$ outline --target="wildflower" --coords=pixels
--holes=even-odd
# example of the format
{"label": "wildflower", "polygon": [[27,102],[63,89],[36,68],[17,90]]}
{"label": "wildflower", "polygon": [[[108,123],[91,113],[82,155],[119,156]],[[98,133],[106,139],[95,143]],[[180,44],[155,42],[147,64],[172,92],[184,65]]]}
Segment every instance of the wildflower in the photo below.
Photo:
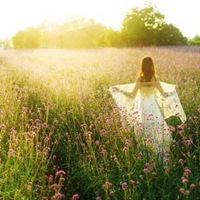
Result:
{"label": "wildflower", "polygon": [[125,146],[123,149],[123,151],[127,151],[129,149]]}
{"label": "wildflower", "polygon": [[165,162],[169,162],[170,160],[170,158],[165,158]]}
{"label": "wildflower", "polygon": [[167,172],[169,171],[169,168],[166,166],[164,166],[164,171]]}
{"label": "wildflower", "polygon": [[35,119],[35,123],[39,123],[41,121],[39,119]]}
{"label": "wildflower", "polygon": [[105,188],[113,186],[112,185],[112,183],[108,181],[106,181],[103,185],[102,187]]}
{"label": "wildflower", "polygon": [[64,195],[58,192],[59,193],[57,193],[50,199],[53,200],[59,200],[65,197],[64,196]]}
{"label": "wildflower", "polygon": [[124,181],[121,185],[123,189],[126,189],[128,186],[129,185],[125,182]]}
{"label": "wildflower", "polygon": [[142,179],[143,179],[143,175],[139,175],[139,178]]}
{"label": "wildflower", "polygon": [[184,163],[184,161],[181,157],[178,162],[180,163]]}
{"label": "wildflower", "polygon": [[130,180],[129,182],[134,185],[138,182],[135,180]]}
{"label": "wildflower", "polygon": [[12,149],[11,148],[8,152],[8,155],[12,156],[13,155],[17,152],[16,151]]}
{"label": "wildflower", "polygon": [[99,145],[100,143],[99,139],[98,141],[97,139],[95,142],[96,145]]}
{"label": "wildflower", "polygon": [[182,188],[180,188],[179,190],[183,195],[185,192],[186,191]]}
{"label": "wildflower", "polygon": [[182,183],[187,183],[188,181],[188,179],[184,177],[180,178],[182,179]]}
{"label": "wildflower", "polygon": [[156,172],[152,172],[152,174],[155,178],[156,174],[157,176]]}
{"label": "wildflower", "polygon": [[64,175],[67,173],[63,170],[58,170],[60,171],[57,171],[55,175],[57,176]]}
{"label": "wildflower", "polygon": [[144,168],[143,171],[145,172],[147,172],[151,169],[149,168]]}
{"label": "wildflower", "polygon": [[189,168],[186,167],[184,171],[184,176],[188,176],[191,172]]}
{"label": "wildflower", "polygon": [[10,134],[9,132],[10,136],[14,137],[17,132],[12,128],[11,127]]}
{"label": "wildflower", "polygon": [[6,129],[6,125],[5,124],[1,124],[0,127],[3,131],[4,130]]}
{"label": "wildflower", "polygon": [[173,132],[176,130],[174,126],[169,126],[170,131]]}
{"label": "wildflower", "polygon": [[150,167],[150,163],[145,163],[146,168],[147,167]]}
{"label": "wildflower", "polygon": [[78,194],[74,194],[72,197],[72,200],[78,200],[79,199],[79,195]]}
{"label": "wildflower", "polygon": [[190,146],[191,144],[192,146],[193,141],[190,139],[189,139],[185,141],[186,145]]}
{"label": "wildflower", "polygon": [[190,153],[191,152],[187,152],[186,154],[189,158],[191,156]]}
{"label": "wildflower", "polygon": [[61,185],[59,184],[54,183],[56,184],[52,184],[49,188],[53,190],[58,191],[61,187]]}
{"label": "wildflower", "polygon": [[49,175],[48,177],[49,183],[53,183],[53,175]]}
{"label": "wildflower", "polygon": [[60,199],[64,198],[64,195],[60,193],[57,193],[58,198]]}
{"label": "wildflower", "polygon": [[48,126],[47,123],[43,123],[42,125],[44,129],[45,128]]}
{"label": "wildflower", "polygon": [[191,184],[190,185],[191,190],[192,189],[196,187],[197,186],[193,183]]}
{"label": "wildflower", "polygon": [[102,198],[98,196],[97,198],[96,196],[96,200],[102,200]]}
{"label": "wildflower", "polygon": [[111,197],[114,193],[114,191],[110,191],[109,194]]}
{"label": "wildflower", "polygon": [[113,161],[117,161],[117,156],[116,155],[112,155],[111,158]]}
{"label": "wildflower", "polygon": [[105,155],[107,151],[105,150],[107,149],[102,148],[101,151],[102,154]]}

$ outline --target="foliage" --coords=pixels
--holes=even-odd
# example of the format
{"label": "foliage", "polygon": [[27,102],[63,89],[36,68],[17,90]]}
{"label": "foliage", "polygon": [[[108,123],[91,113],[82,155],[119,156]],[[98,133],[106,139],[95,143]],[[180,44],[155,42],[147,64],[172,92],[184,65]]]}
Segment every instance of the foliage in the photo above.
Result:
{"label": "foliage", "polygon": [[[0,189],[0,199],[16,200],[21,199],[35,199],[35,197],[41,198],[48,194],[48,191],[46,175],[50,162],[51,155],[50,148],[54,146],[51,143],[51,132],[47,126],[45,119],[41,113],[39,116],[35,109],[34,111],[32,106],[27,104],[28,93],[33,89],[28,91],[26,87],[27,81],[26,83],[27,78],[25,74],[21,73],[19,75],[17,68],[10,66],[4,56],[9,56],[6,51],[5,55],[1,56],[1,69],[0,73],[1,77],[0,83],[1,89],[0,102]],[[40,109],[38,106],[38,112]]]}
{"label": "foliage", "polygon": [[179,30],[178,28],[171,24],[167,24],[164,20],[164,15],[159,12],[156,8],[151,5],[147,5],[147,6],[141,9],[135,8],[130,11],[126,16],[123,22],[123,27],[122,31],[124,38],[125,44],[128,46],[140,46],[161,45],[169,45],[186,44],[187,40],[186,39]]}
{"label": "foliage", "polygon": [[[1,150],[0,175],[0,199],[79,199],[108,199],[112,200],[125,199],[161,199],[165,200],[178,199],[198,199],[200,195],[199,184],[199,144],[200,111],[199,74],[199,54],[193,53],[192,47],[156,48],[111,48],[72,50],[39,50],[33,51],[29,50],[5,51],[0,52],[1,76],[0,85],[0,109],[0,146]],[[129,131],[121,126],[119,113],[108,91],[110,85],[128,83],[134,81],[139,69],[140,60],[146,55],[151,55],[155,62],[160,79],[167,82],[176,84],[180,99],[187,116],[186,124],[181,124],[176,117],[168,119],[173,138],[170,154],[165,153],[165,160],[160,160],[144,146],[136,143],[133,131]]]}
{"label": "foliage", "polygon": [[164,22],[164,15],[163,15],[153,8],[155,7],[149,6],[140,10],[136,8],[132,9],[130,13],[127,14],[124,20],[123,25],[122,34],[123,32],[125,43],[129,46],[145,46],[152,45],[156,44],[156,34]]}
{"label": "foliage", "polygon": [[161,45],[180,45],[187,44],[187,38],[185,38],[182,34],[179,29],[172,24],[168,24],[164,23],[158,32],[157,39],[158,44]]}
{"label": "foliage", "polygon": [[189,44],[192,45],[200,45],[200,35],[195,35],[190,41],[189,39]]}
{"label": "foliage", "polygon": [[82,18],[78,18],[71,21],[67,22],[66,21],[63,25],[57,26],[53,26],[51,30],[44,31],[42,36],[44,41],[42,46],[46,47],[67,48],[74,48],[93,47],[103,45],[104,45],[104,41],[102,41],[102,37],[106,29],[104,26],[98,23],[94,22],[94,20],[86,21],[86,20]]}
{"label": "foliage", "polygon": [[164,20],[164,15],[159,12],[156,8],[150,4],[145,7],[141,9],[137,8],[133,8],[125,17],[122,25],[122,29],[119,31],[114,30],[94,21],[93,19],[87,21],[83,18],[76,18],[70,21],[66,21],[65,23],[61,24],[50,24],[47,22],[42,23],[42,24],[35,28],[28,28],[25,30],[20,31],[14,35],[12,39],[14,48],[74,48],[109,47],[140,46],[146,46],[175,45],[183,45],[187,44],[187,38],[184,37],[178,28],[171,24],[167,24]]}
{"label": "foliage", "polygon": [[13,45],[16,48],[38,48],[40,47],[41,37],[41,33],[39,28],[34,28],[30,27],[25,30],[21,31],[20,31],[14,35],[12,39]]}

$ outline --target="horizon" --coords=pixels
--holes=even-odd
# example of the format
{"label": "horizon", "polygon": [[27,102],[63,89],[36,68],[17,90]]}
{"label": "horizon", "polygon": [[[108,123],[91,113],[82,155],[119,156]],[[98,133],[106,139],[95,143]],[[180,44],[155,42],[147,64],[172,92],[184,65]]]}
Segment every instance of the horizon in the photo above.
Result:
{"label": "horizon", "polygon": [[[197,2],[193,0],[182,2],[179,0],[169,0],[161,2],[158,0],[134,0],[136,1],[128,0],[118,0],[116,3],[116,0],[108,0],[110,1],[103,0],[99,1],[89,0],[82,1],[78,0],[69,1],[59,0],[55,1],[55,0],[50,1],[44,0],[41,2],[38,0],[18,0],[13,3],[12,0],[7,1],[2,3],[4,10],[0,14],[0,24],[1,26],[0,39],[10,38],[15,35],[18,31],[23,30],[29,27],[34,27],[38,26],[45,21],[48,21],[50,23],[62,23],[70,20],[77,17],[81,17],[87,20],[93,19],[97,22],[102,24],[109,28],[112,28],[116,30],[121,30],[122,22],[128,12],[133,8],[138,7],[142,7],[148,3],[155,5],[158,11],[165,16],[165,21],[174,25],[181,31],[184,36],[188,38],[192,38],[196,35],[200,35],[200,27],[197,26],[200,15],[198,8]],[[10,5],[13,5],[11,9]]]}

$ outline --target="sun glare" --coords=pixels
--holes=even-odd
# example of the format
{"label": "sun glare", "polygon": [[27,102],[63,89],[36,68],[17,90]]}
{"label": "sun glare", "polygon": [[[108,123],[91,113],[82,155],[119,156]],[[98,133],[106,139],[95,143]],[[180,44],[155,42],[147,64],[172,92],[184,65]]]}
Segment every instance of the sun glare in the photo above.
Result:
{"label": "sun glare", "polygon": [[[124,17],[126,12],[130,10],[130,8],[137,4],[130,0],[122,1],[124,0],[100,0],[102,1],[94,0],[50,0],[52,1],[44,0],[43,1],[37,0],[20,0],[16,1],[8,0],[2,3],[2,9],[0,15],[0,24],[3,24],[4,30],[1,31],[2,35],[4,31],[10,35],[14,32],[18,31],[25,28],[29,26],[36,26],[46,20],[50,22],[62,23],[64,21],[73,19],[75,17],[82,17],[86,19],[93,19],[97,22],[102,23],[109,27],[112,27],[117,29],[121,28],[122,21]],[[145,2],[145,0],[141,1],[134,1],[136,2]]]}
{"label": "sun glare", "polygon": [[139,7],[147,3],[151,3],[157,6],[158,10],[165,15],[168,22],[173,23],[179,28],[187,35],[190,35],[200,33],[200,30],[197,25],[198,23],[198,5],[197,1],[193,0],[188,1],[172,0],[165,1],[155,0],[86,0],[41,0],[18,0],[14,1],[12,0],[2,1],[1,6],[0,19],[1,31],[0,36],[5,35],[11,36],[16,32],[24,29],[29,26],[36,26],[45,21],[60,23],[78,16],[87,19],[93,19],[97,22],[104,23],[107,27],[111,27],[116,29],[120,29],[124,18],[126,14],[131,8],[135,7]]}

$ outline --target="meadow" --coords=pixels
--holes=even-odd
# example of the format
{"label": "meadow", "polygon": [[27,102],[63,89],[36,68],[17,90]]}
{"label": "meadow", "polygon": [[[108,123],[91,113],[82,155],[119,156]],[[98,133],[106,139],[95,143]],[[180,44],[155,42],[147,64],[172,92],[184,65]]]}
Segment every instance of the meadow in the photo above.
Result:
{"label": "meadow", "polygon": [[[200,89],[200,47],[145,47],[141,48],[112,48],[55,50],[51,49],[31,50],[0,50],[0,200],[55,200],[59,199],[102,200],[169,200],[188,199],[195,200],[200,199]],[[153,58],[159,79],[165,82],[176,84],[176,89],[187,117],[186,123],[182,124],[178,118],[172,117],[167,120],[172,133],[173,141],[170,148],[170,152],[162,162],[149,154],[148,149],[136,145],[133,132],[129,131],[121,125],[119,113],[108,90],[110,86],[134,82],[138,73],[141,59],[145,56],[149,56]]]}

